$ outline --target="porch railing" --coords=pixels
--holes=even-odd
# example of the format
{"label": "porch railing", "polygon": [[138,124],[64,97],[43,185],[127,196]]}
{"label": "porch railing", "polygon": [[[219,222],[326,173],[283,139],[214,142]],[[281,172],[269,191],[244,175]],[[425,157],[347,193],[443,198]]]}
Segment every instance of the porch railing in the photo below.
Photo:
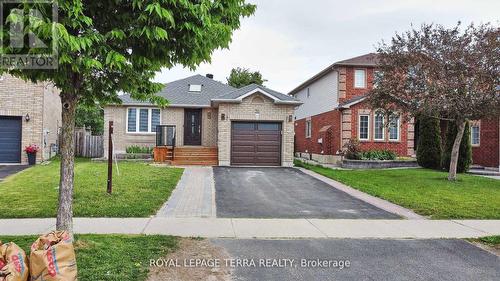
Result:
{"label": "porch railing", "polygon": [[156,147],[171,147],[172,151],[172,161],[174,158],[175,149],[176,143],[176,126],[172,125],[158,125],[156,128]]}

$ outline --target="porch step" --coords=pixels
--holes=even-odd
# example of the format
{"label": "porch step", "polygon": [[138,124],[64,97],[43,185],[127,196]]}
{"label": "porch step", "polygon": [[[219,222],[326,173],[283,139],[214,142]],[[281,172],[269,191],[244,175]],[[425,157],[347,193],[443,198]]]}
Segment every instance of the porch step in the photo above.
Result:
{"label": "porch step", "polygon": [[218,151],[217,147],[176,147],[174,151],[174,160],[172,164],[177,165],[200,165],[213,166],[218,164]]}
{"label": "porch step", "polygon": [[212,166],[217,166],[218,164],[218,160],[208,160],[204,161],[194,160],[179,160],[175,159],[177,160],[172,161],[172,165],[193,165]]}

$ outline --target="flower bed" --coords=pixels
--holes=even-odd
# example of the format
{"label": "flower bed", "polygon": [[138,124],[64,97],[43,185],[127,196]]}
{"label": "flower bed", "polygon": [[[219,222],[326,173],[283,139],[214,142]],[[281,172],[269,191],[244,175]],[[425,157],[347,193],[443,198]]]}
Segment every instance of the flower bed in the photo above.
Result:
{"label": "flower bed", "polygon": [[418,167],[417,160],[356,160],[344,159],[342,162],[342,168],[351,169],[374,169],[395,168]]}

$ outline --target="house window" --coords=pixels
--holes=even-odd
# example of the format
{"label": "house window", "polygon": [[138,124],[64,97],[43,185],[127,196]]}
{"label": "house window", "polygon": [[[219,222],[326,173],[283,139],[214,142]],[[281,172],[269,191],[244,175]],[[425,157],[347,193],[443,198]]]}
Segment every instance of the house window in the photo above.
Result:
{"label": "house window", "polygon": [[127,132],[136,132],[136,119],[137,109],[135,108],[128,108],[127,119]]}
{"label": "house window", "polygon": [[475,125],[471,127],[471,141],[472,145],[479,146],[480,144],[480,127],[477,125]]}
{"label": "house window", "polygon": [[374,140],[384,140],[384,116],[381,114],[375,114],[374,119]]}
{"label": "house window", "polygon": [[312,127],[311,120],[306,120],[306,138],[310,138],[312,134]]}
{"label": "house window", "polygon": [[362,69],[356,69],[354,75],[354,87],[357,88],[366,88],[366,71]]}
{"label": "house window", "polygon": [[307,88],[307,98],[311,97],[310,96],[310,88]]}
{"label": "house window", "polygon": [[161,122],[161,113],[160,109],[154,108],[127,108],[127,133],[156,133],[156,128]]}
{"label": "house window", "polygon": [[369,115],[360,115],[359,118],[359,139],[362,140],[368,140],[369,138]]}
{"label": "house window", "polygon": [[400,119],[398,115],[394,115],[390,117],[389,130],[389,140],[394,141],[398,141],[400,138]]}
{"label": "house window", "polygon": [[374,73],[373,88],[377,88],[380,84],[380,80],[381,81],[383,77],[383,73],[380,71],[374,71]]}

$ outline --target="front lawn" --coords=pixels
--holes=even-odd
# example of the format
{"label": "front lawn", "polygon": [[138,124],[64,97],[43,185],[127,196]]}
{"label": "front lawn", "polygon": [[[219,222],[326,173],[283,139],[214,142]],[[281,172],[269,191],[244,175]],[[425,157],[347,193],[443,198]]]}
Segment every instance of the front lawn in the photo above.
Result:
{"label": "front lawn", "polygon": [[385,199],[394,203],[413,210],[417,213],[435,219],[500,219],[500,181],[461,173],[457,182],[447,182],[447,173],[432,170],[420,169],[361,170],[335,170],[307,164],[296,160],[296,165],[303,167],[377,197]]}
{"label": "front lawn", "polygon": [[[161,168],[138,162],[119,162],[119,176],[114,168],[113,187],[113,195],[106,194],[107,176],[107,163],[94,162],[84,159],[77,159],[75,168],[74,216],[79,217],[147,217],[154,214],[166,201],[182,175],[183,169],[175,168]],[[38,165],[5,179],[0,185],[0,218],[33,218],[56,217],[58,198],[59,168],[60,162],[56,160],[47,165]]]}
{"label": "front lawn", "polygon": [[[78,280],[87,280],[91,281],[95,280],[110,281],[127,281],[146,280],[149,271],[150,259],[158,259],[163,257],[177,248],[177,239],[170,236],[137,236],[115,235],[75,235],[75,242],[74,244],[77,258],[78,276]],[[25,250],[29,258],[31,244],[37,239],[37,236],[15,236],[13,237],[0,237],[0,241],[7,242],[13,242]]]}

